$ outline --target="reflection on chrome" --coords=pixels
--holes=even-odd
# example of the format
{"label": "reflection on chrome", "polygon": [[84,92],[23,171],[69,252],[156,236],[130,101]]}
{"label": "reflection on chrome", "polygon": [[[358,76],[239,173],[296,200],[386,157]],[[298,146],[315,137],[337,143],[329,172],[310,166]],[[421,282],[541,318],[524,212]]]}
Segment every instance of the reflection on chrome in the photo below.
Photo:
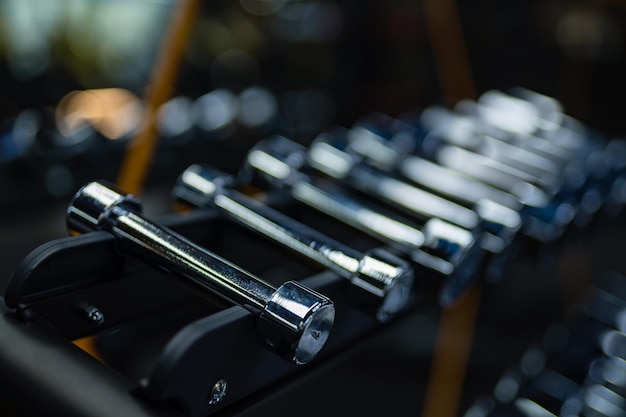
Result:
{"label": "reflection on chrome", "polygon": [[250,166],[260,170],[265,174],[267,174],[274,178],[280,179],[284,179],[288,178],[292,171],[288,164],[277,159],[263,151],[259,150],[252,150],[248,155],[247,161]]}
{"label": "reflection on chrome", "polygon": [[364,226],[379,235],[384,237],[389,240],[398,242],[413,247],[421,247],[424,242],[424,236],[422,232],[404,223],[392,219],[366,207],[355,204],[354,201],[344,197],[335,193],[332,194],[325,192],[319,188],[307,183],[299,182],[293,186],[292,194],[296,199],[336,218],[342,219],[353,224],[358,224]]}
{"label": "reflection on chrome", "polygon": [[353,158],[345,152],[341,151],[325,142],[316,142],[310,148],[308,154],[308,159],[310,164],[317,169],[334,178],[344,178],[350,172],[353,167]]}
{"label": "reflection on chrome", "polygon": [[468,203],[475,203],[477,199],[489,199],[515,210],[519,210],[520,205],[516,197],[504,191],[488,185],[469,177],[463,175],[458,172],[418,157],[407,157],[400,166],[400,170],[402,174],[411,180],[427,187],[439,190],[447,195],[463,200]]}
{"label": "reflection on chrome", "polygon": [[440,197],[392,178],[380,178],[377,182],[376,187],[379,194],[386,199],[404,207],[409,210],[427,217],[438,217],[464,227],[471,229],[478,225],[478,218],[475,212],[471,210]]}
{"label": "reflection on chrome", "polygon": [[347,140],[350,142],[350,147],[357,153],[362,156],[370,163],[380,169],[389,170],[394,167],[402,156],[389,147],[380,136],[369,130],[362,127],[356,126],[348,132]]}
{"label": "reflection on chrome", "polygon": [[[504,190],[511,190],[513,186],[519,182],[543,182],[541,178],[536,178],[526,172],[517,169],[505,164],[455,146],[443,146],[437,153],[436,158],[438,162],[447,167],[461,172]],[[545,184],[546,186],[550,185],[552,189],[554,184]]]}

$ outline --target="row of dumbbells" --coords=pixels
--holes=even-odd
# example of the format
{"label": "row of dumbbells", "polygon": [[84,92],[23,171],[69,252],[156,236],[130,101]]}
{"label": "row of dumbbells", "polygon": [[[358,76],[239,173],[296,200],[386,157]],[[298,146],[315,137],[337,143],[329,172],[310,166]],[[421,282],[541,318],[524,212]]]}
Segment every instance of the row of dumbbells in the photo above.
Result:
{"label": "row of dumbbells", "polygon": [[492,395],[478,399],[465,413],[463,417],[532,417],[536,416],[589,417],[616,417],[626,415],[626,338],[625,332],[626,302],[624,298],[624,276],[619,276],[621,291],[615,291],[615,286],[604,288],[600,285],[593,288],[584,302],[571,310],[565,320],[549,327],[541,340],[531,346],[522,356],[518,364],[508,370],[499,380]]}
{"label": "row of dumbbells", "polygon": [[493,280],[499,279],[517,243],[524,239],[542,243],[557,241],[568,229],[585,227],[603,211],[610,214],[618,213],[624,202],[623,177],[626,148],[621,140],[608,141],[560,112],[556,100],[525,90],[515,90],[517,96],[494,91],[485,94],[476,102],[462,102],[454,109],[436,106],[394,117],[376,113],[357,121],[351,128],[337,127],[322,133],[306,147],[279,135],[263,140],[249,152],[239,176],[240,182],[257,184],[269,190],[285,192],[294,200],[332,217],[384,243],[419,270],[419,277],[434,272],[442,283],[439,300],[443,306],[452,303],[478,274]]}
{"label": "row of dumbbells", "polygon": [[[382,323],[406,308],[418,281],[436,281],[439,305],[446,306],[455,301],[481,274],[496,280],[520,235],[544,242],[556,240],[574,222],[587,223],[608,200],[618,202],[623,160],[614,155],[625,150],[619,142],[603,142],[558,110],[556,101],[523,89],[524,97],[490,91],[475,102],[464,103],[452,111],[438,106],[395,118],[383,115],[368,116],[348,128],[338,127],[325,131],[307,147],[278,134],[260,141],[247,153],[243,168],[234,176],[209,166],[192,165],[181,174],[173,191],[174,198],[197,208],[208,208],[309,259],[350,280],[356,302]],[[331,331],[334,315],[333,301],[293,280],[275,288],[227,260],[140,216],[140,201],[105,182],[91,182],[75,195],[68,211],[68,224],[77,233],[102,228],[116,235],[123,248],[169,270],[196,286],[259,312],[259,331],[267,345],[294,363],[308,363],[322,347]],[[330,236],[241,191],[244,185],[253,185],[289,199],[376,241],[363,252],[336,236]],[[542,108],[545,101],[553,107],[549,111]]]}

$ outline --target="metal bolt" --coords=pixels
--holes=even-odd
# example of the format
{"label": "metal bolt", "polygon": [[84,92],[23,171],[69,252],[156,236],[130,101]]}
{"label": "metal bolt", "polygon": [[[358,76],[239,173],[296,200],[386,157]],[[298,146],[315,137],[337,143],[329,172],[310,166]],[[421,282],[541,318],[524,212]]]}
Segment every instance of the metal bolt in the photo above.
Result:
{"label": "metal bolt", "polygon": [[[294,364],[303,364],[312,360],[325,344],[334,320],[334,306],[331,300],[295,281],[287,281],[277,289],[246,271],[170,230],[150,222],[138,214],[141,210],[140,201],[134,196],[124,193],[111,184],[101,181],[94,181],[84,186],[76,193],[69,206],[67,214],[68,228],[79,233],[99,229],[108,231],[115,236],[121,250],[170,271],[176,277],[204,292],[210,292],[238,304],[247,306],[256,313],[260,313],[257,328],[264,340],[269,340],[268,346]],[[322,335],[316,339],[311,335],[318,332]]]}
{"label": "metal bolt", "polygon": [[83,311],[85,312],[87,319],[90,323],[91,324],[96,325],[100,325],[104,323],[105,317],[103,313],[96,307],[94,306],[89,305],[85,307],[84,307]]}
{"label": "metal bolt", "polygon": [[227,393],[227,383],[226,379],[220,379],[212,386],[209,392],[208,397],[208,405],[214,405],[222,401],[225,397]]}

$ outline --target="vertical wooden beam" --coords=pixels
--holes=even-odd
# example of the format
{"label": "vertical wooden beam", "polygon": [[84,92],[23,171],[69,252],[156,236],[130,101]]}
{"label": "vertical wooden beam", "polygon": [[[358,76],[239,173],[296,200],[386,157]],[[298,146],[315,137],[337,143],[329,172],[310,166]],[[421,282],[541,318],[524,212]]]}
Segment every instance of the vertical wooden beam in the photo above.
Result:
{"label": "vertical wooden beam", "polygon": [[[178,73],[184,50],[190,35],[201,0],[179,0],[174,7],[170,25],[164,36],[159,55],[144,99],[145,113],[143,124],[138,134],[130,140],[118,176],[117,183],[124,191],[135,194],[140,193],[149,167],[149,163],[157,143],[156,119],[160,106],[168,100]],[[103,361],[96,347],[94,336],[89,336],[72,342],[97,359]]]}
{"label": "vertical wooden beam", "polygon": [[429,37],[436,66],[443,97],[457,100],[475,98],[476,90],[471,64],[466,46],[459,14],[454,0],[423,0],[422,2],[427,32]]}
{"label": "vertical wooden beam", "polygon": [[468,361],[471,350],[476,319],[479,309],[482,290],[478,286],[470,289],[454,304],[442,312],[425,399],[425,403],[422,417],[457,417],[462,395]]}
{"label": "vertical wooden beam", "polygon": [[179,0],[174,8],[169,27],[162,44],[144,100],[145,112],[144,121],[137,135],[130,140],[118,176],[117,185],[125,191],[136,194],[140,193],[148,171],[150,162],[158,141],[156,125],[159,108],[169,99],[178,74],[184,51],[193,28],[196,15],[200,5],[200,0]]}

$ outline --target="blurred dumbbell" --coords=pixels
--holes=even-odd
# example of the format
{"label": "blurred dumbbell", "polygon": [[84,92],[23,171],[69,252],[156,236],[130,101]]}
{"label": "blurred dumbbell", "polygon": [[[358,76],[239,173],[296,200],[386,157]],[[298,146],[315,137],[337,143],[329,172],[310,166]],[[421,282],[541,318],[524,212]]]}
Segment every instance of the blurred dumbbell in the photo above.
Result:
{"label": "blurred dumbbell", "polygon": [[433,161],[422,155],[429,152],[427,146],[422,143],[427,132],[418,124],[410,124],[383,114],[374,114],[357,122],[349,131],[348,138],[350,149],[357,153],[369,164],[387,172],[395,172],[412,182],[466,206],[476,207],[477,211],[489,213],[494,211],[500,215],[505,213],[511,226],[515,223],[511,211],[515,212],[521,217],[522,225],[521,233],[541,241],[551,241],[560,237],[574,215],[575,209],[568,203],[551,199],[548,194],[529,183],[520,182],[511,190],[501,189],[471,176],[469,170],[457,169]]}
{"label": "blurred dumbbell", "polygon": [[[568,219],[568,223],[574,220],[579,224],[584,225],[590,221],[601,206],[602,196],[595,187],[590,186],[588,173],[585,169],[586,165],[596,166],[599,164],[590,164],[564,153],[560,155],[539,154],[514,142],[509,142],[484,133],[484,124],[474,116],[463,115],[442,107],[432,106],[414,118],[413,123],[422,123],[429,126],[429,131],[423,141],[426,156],[444,165],[474,177],[486,183],[517,195],[535,195],[556,203],[566,204],[572,212]],[[542,140],[547,145],[551,144]]]}
{"label": "blurred dumbbell", "polygon": [[352,188],[403,211],[409,216],[417,218],[424,222],[431,218],[438,218],[466,229],[477,235],[481,246],[487,254],[486,262],[492,265],[486,268],[490,275],[489,279],[493,280],[500,273],[501,266],[506,260],[498,257],[508,258],[511,241],[521,226],[521,219],[518,213],[506,207],[489,200],[483,200],[471,206],[459,202],[457,198],[453,199],[441,196],[398,175],[380,170],[369,164],[351,147],[348,139],[349,129],[337,127],[319,135],[310,145],[308,151],[308,164],[318,171],[332,178],[347,187]]}
{"label": "blurred dumbbell", "polygon": [[556,163],[564,180],[559,192],[561,199],[572,194],[580,203],[580,214],[577,221],[583,224],[594,216],[610,192],[614,167],[610,153],[606,152],[607,140],[559,110],[560,106],[555,100],[524,89],[518,89],[519,97],[495,90],[486,91],[476,102],[465,102],[462,107],[464,111],[470,113],[487,135],[524,148],[545,156]]}

